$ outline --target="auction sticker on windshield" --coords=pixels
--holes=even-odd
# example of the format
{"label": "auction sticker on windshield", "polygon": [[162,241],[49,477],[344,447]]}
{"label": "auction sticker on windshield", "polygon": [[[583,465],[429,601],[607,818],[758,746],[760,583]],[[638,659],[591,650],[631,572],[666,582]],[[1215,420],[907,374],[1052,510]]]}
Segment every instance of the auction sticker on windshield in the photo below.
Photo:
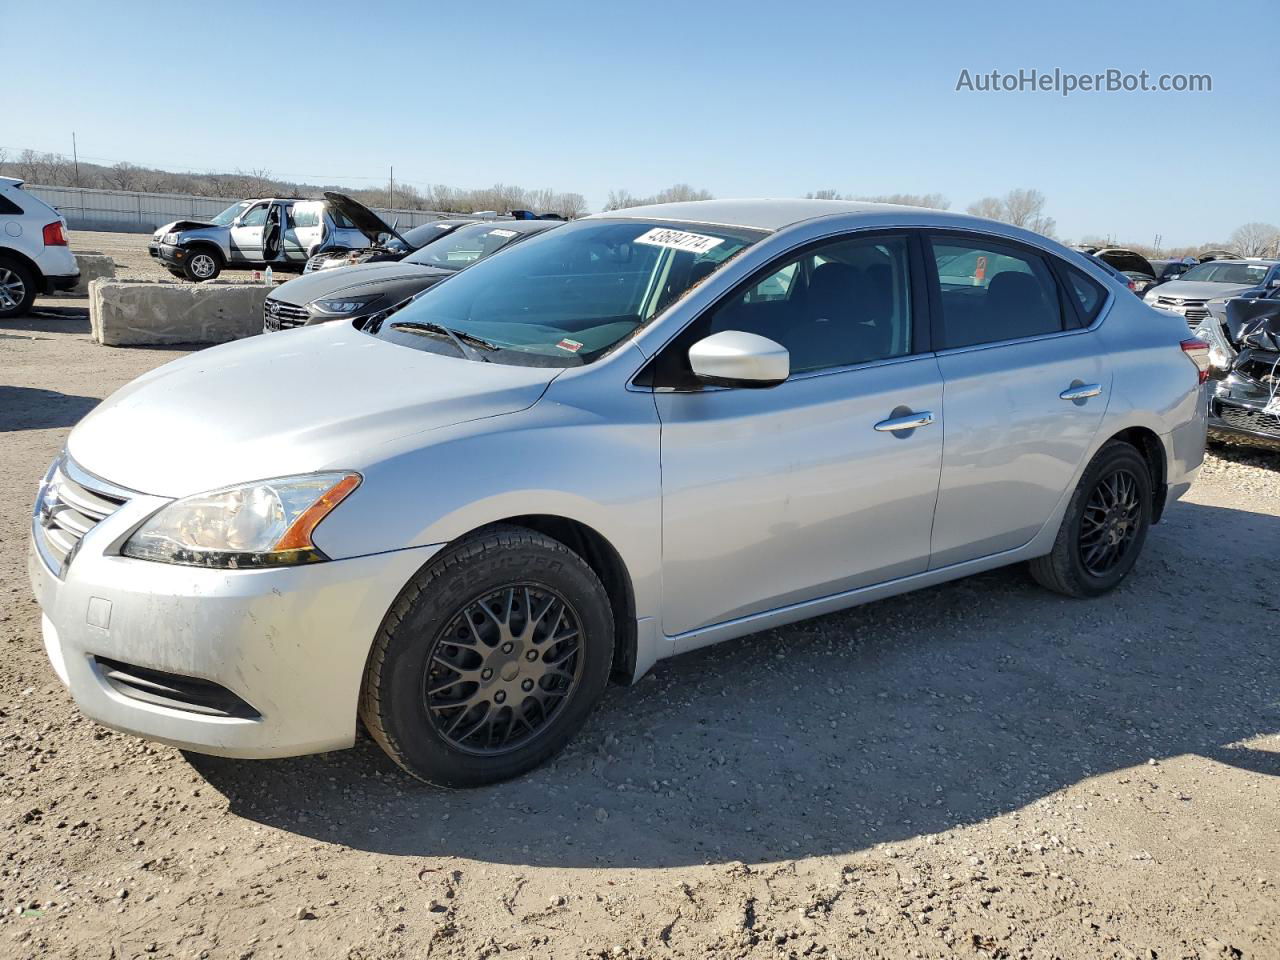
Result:
{"label": "auction sticker on windshield", "polygon": [[654,228],[636,238],[633,242],[699,254],[704,253],[721,244],[723,240],[719,238],[666,228]]}
{"label": "auction sticker on windshield", "polygon": [[501,228],[490,230],[490,235],[506,238],[517,236],[517,232],[512,230]]}

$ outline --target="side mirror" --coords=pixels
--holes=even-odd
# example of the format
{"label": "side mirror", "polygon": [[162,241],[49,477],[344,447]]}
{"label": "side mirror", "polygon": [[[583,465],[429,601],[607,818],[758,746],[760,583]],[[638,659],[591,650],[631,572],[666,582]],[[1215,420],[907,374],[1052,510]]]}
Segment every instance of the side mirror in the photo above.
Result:
{"label": "side mirror", "polygon": [[689,359],[693,372],[700,380],[713,385],[733,387],[762,388],[775,386],[785,381],[790,375],[789,350],[769,338],[746,332],[729,330],[713,334],[693,344],[689,349]]}
{"label": "side mirror", "polygon": [[237,228],[242,225],[241,217],[237,216],[233,220],[230,227]]}
{"label": "side mirror", "polygon": [[1280,274],[1272,279],[1268,285],[1271,288],[1280,288]]}

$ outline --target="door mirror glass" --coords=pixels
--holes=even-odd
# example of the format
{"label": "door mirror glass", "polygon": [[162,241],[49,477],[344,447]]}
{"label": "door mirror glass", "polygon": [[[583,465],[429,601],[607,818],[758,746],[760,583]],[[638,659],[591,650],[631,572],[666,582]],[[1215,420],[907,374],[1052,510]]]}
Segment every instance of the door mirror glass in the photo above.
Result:
{"label": "door mirror glass", "polygon": [[689,348],[689,361],[694,375],[703,382],[719,386],[760,388],[775,386],[785,381],[790,373],[790,358],[788,350],[777,342],[756,334],[733,330],[726,330],[701,339]]}

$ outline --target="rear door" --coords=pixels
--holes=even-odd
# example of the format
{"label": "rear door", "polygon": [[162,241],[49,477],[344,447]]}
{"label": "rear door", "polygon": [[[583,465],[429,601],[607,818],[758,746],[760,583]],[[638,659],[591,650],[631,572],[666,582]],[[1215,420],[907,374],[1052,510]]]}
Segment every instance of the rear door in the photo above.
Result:
{"label": "rear door", "polygon": [[287,210],[286,228],[282,248],[282,257],[291,262],[305,262],[311,250],[319,246],[323,237],[323,205],[318,201],[304,201],[291,204]]}
{"label": "rear door", "polygon": [[1092,444],[1109,400],[1112,373],[1096,332],[1086,327],[1108,296],[1105,289],[1065,264],[1054,266],[1047,255],[1031,248],[978,234],[950,233],[932,235],[926,260],[931,272],[934,325],[932,336],[944,385],[947,418],[937,510],[934,517],[930,568],[937,568],[1010,550],[1027,543],[1040,530],[1067,489]]}

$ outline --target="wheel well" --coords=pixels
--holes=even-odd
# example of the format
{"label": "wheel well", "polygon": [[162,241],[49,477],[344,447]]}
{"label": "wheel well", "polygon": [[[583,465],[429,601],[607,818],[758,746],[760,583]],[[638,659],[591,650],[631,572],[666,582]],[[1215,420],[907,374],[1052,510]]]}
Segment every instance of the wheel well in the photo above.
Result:
{"label": "wheel well", "polygon": [[44,281],[44,275],[36,263],[20,251],[3,246],[0,250],[0,261],[9,260],[16,262],[31,271],[37,283],[42,285]]}
{"label": "wheel well", "polygon": [[1118,433],[1110,439],[1125,442],[1136,448],[1147,462],[1152,482],[1153,494],[1153,507],[1152,524],[1159,521],[1165,505],[1167,490],[1167,476],[1164,447],[1156,433],[1144,427],[1132,427]]}
{"label": "wheel well", "polygon": [[215,242],[209,240],[197,239],[183,244],[183,247],[188,250],[193,250],[200,249],[213,254],[217,259],[220,264],[225,264],[225,258],[221,249]]}
{"label": "wheel well", "polygon": [[614,679],[628,684],[634,674],[637,652],[637,639],[634,591],[628,571],[619,554],[608,540],[592,528],[580,522],[562,516],[537,514],[508,517],[495,523],[523,527],[545,535],[562,543],[582,558],[599,578],[609,597],[615,625],[614,655],[611,673]]}

